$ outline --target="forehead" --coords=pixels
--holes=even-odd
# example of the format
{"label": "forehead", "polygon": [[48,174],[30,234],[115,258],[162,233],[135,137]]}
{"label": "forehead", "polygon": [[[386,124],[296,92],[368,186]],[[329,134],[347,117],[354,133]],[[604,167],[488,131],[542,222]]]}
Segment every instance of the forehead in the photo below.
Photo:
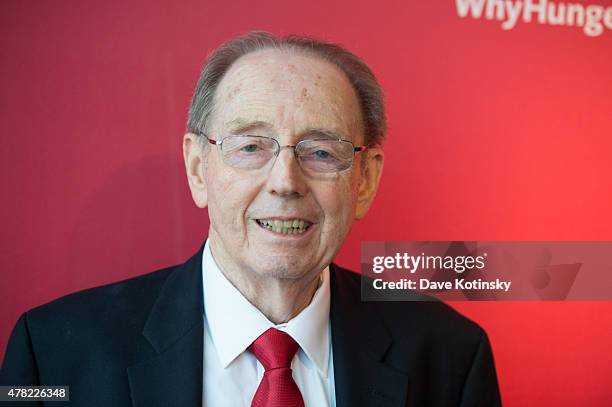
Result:
{"label": "forehead", "polygon": [[312,128],[330,131],[348,139],[355,139],[361,135],[363,126],[359,104],[355,90],[342,70],[333,64],[316,57],[285,50],[262,50],[245,55],[233,64],[220,83],[215,96],[215,112],[213,116],[213,126],[219,131],[233,131],[237,125],[243,126],[256,125],[272,132],[293,134],[297,135]]}

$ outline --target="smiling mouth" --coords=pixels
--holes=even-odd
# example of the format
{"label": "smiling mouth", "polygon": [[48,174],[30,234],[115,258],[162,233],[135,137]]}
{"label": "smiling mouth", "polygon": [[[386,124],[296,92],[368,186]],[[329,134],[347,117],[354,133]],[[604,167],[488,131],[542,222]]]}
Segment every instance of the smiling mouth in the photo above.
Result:
{"label": "smiling mouth", "polygon": [[256,219],[256,222],[263,228],[272,231],[276,233],[287,234],[300,234],[306,232],[313,223],[300,219],[283,220],[269,219]]}

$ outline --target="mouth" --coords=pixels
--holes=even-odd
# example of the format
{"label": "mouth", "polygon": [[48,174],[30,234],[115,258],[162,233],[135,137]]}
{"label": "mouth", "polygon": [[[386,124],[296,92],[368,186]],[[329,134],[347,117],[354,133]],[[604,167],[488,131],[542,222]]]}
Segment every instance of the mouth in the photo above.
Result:
{"label": "mouth", "polygon": [[260,227],[271,231],[275,233],[290,235],[298,235],[304,233],[309,229],[312,224],[311,222],[301,219],[296,218],[294,219],[256,219],[256,221]]}

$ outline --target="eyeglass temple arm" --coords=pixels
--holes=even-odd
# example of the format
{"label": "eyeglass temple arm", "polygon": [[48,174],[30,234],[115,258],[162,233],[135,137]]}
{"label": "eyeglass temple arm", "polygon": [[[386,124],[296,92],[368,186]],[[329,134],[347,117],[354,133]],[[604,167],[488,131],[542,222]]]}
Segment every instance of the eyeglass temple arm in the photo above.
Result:
{"label": "eyeglass temple arm", "polygon": [[198,132],[197,134],[204,137],[209,143],[213,145],[217,145],[217,141],[209,138],[206,134],[202,132]]}
{"label": "eyeglass temple arm", "polygon": [[367,145],[358,146],[354,146],[354,152],[356,153],[360,153],[373,146],[370,144]]}

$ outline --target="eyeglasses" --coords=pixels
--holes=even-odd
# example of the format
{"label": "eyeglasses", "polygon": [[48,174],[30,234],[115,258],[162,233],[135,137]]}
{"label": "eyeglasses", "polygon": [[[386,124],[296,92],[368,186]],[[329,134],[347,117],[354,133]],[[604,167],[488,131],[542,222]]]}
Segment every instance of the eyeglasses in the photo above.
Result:
{"label": "eyeglasses", "polygon": [[301,167],[305,170],[321,173],[332,173],[346,170],[351,167],[356,154],[365,150],[369,146],[356,146],[350,141],[339,139],[316,139],[302,140],[295,145],[280,146],[279,142],[273,138],[263,136],[247,135],[231,135],[218,140],[211,139],[203,133],[198,133],[207,139],[210,144],[217,145],[220,149],[223,160],[228,166],[239,169],[251,170],[260,169],[278,156],[282,148],[293,148],[295,156]]}

